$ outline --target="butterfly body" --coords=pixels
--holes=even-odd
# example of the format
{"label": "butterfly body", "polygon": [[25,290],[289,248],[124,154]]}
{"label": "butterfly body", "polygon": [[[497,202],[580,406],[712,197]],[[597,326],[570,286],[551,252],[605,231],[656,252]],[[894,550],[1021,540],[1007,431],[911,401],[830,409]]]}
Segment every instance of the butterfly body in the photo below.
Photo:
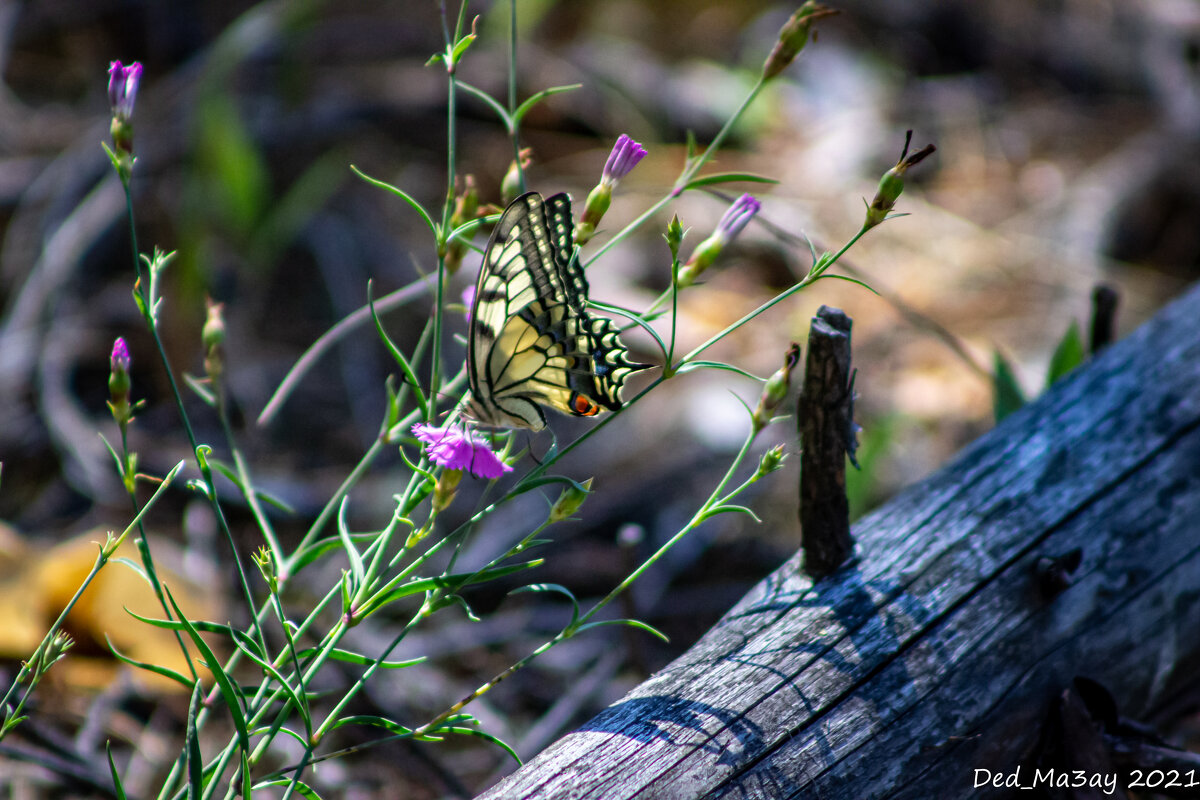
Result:
{"label": "butterfly body", "polygon": [[517,198],[505,210],[488,243],[481,268],[469,327],[467,365],[471,393],[466,412],[481,425],[493,427],[522,427],[540,431],[547,424],[542,406],[577,416],[591,416],[621,407],[621,390],[627,376],[649,365],[631,363],[611,319],[591,316],[587,309],[588,285],[578,261],[573,258],[572,221],[569,197],[561,193],[545,199],[532,191]]}

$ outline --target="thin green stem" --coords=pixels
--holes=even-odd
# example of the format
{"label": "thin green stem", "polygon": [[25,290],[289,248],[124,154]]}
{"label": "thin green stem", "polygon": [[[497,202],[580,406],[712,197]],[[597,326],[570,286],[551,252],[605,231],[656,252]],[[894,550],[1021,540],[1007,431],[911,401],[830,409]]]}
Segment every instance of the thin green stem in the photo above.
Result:
{"label": "thin green stem", "polygon": [[752,430],[744,442],[739,452],[716,487],[702,506],[693,516],[691,520],[589,610],[580,617],[576,627],[583,625],[614,600],[622,593],[675,545],[681,539],[705,520],[708,511],[712,508],[747,455],[754,440],[756,433]]}
{"label": "thin green stem", "polygon": [[688,161],[669,193],[654,204],[646,211],[607,240],[584,264],[585,269],[626,238],[673,200],[683,193],[690,182],[707,163],[713,158],[740,118],[757,97],[765,85],[765,81],[760,77],[754,86],[704,150],[702,154]]}
{"label": "thin green stem", "polygon": [[676,368],[696,359],[701,353],[731,333],[771,308],[819,280],[830,267],[865,234],[866,229],[862,228],[838,252],[827,260],[819,261],[806,277],[788,289],[758,307],[713,336],[681,358]]}
{"label": "thin green stem", "polygon": [[520,124],[515,119],[517,106],[517,15],[516,0],[510,0],[509,33],[508,104],[508,118],[511,122],[509,131],[513,152],[513,162],[517,169],[521,193],[525,193],[526,187],[525,175],[520,152]]}
{"label": "thin green stem", "polygon": [[[205,459],[200,456],[200,448],[184,405],[182,396],[158,329],[150,283],[154,280],[153,274],[147,282],[143,276],[136,232],[135,216],[129,184],[124,182],[127,214],[129,221],[133,259],[137,276],[137,285],[141,291],[143,315],[153,339],[181,420],[207,489],[206,493],[215,516],[229,544],[241,579],[247,610],[253,618],[256,607],[250,594],[242,562],[235,546],[234,539],[218,497],[215,481]],[[259,625],[255,622],[255,633],[261,645],[265,646],[265,637]]]}

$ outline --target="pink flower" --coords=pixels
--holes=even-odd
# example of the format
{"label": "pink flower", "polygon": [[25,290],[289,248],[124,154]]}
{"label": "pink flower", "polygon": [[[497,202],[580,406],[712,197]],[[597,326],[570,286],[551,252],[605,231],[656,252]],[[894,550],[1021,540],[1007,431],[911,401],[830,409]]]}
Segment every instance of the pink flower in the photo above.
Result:
{"label": "pink flower", "polygon": [[761,202],[749,194],[743,194],[727,210],[718,224],[716,232],[726,244],[738,235],[761,208]]}
{"label": "pink flower", "polygon": [[426,445],[426,453],[431,461],[447,469],[465,470],[480,478],[494,479],[514,469],[493,452],[485,441],[475,436],[468,430],[460,426],[437,427],[426,423],[417,423],[411,427],[414,435]]}
{"label": "pink flower", "polygon": [[113,371],[129,372],[131,364],[131,357],[126,343],[123,338],[118,337],[114,342],[110,358],[110,366]]}
{"label": "pink flower", "polygon": [[589,193],[582,216],[574,231],[574,239],[576,244],[582,245],[588,242],[595,233],[597,227],[610,205],[614,187],[643,159],[647,152],[642,146],[625,134],[621,134],[612,149],[602,172],[601,180]]}
{"label": "pink flower", "polygon": [[601,182],[613,185],[623,178],[644,158],[647,152],[642,146],[625,134],[621,134],[614,146],[603,169]]}
{"label": "pink flower", "polygon": [[680,270],[677,284],[679,288],[690,286],[715,260],[721,252],[746,226],[762,207],[760,201],[748,194],[743,194],[728,208],[718,224],[716,229],[709,237],[699,244],[688,261]]}
{"label": "pink flower", "polygon": [[128,120],[132,115],[143,67],[138,61],[126,67],[119,61],[111,61],[109,69],[108,97],[113,116],[123,120]]}

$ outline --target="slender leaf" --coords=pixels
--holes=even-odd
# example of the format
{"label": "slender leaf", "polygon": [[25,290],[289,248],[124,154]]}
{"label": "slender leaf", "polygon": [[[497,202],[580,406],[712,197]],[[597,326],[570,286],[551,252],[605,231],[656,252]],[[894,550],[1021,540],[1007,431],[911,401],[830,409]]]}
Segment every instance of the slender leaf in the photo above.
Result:
{"label": "slender leaf", "polygon": [[200,800],[204,786],[203,771],[203,760],[198,741],[197,718],[202,701],[203,690],[201,684],[197,681],[193,688],[188,707],[188,711],[185,738],[185,747],[187,755],[188,793],[189,800]]}
{"label": "slender leaf", "polygon": [[996,422],[998,422],[1024,405],[1026,400],[1010,364],[997,349],[994,354],[993,393],[994,415]]}
{"label": "slender leaf", "polygon": [[401,736],[412,735],[413,729],[381,716],[373,715],[353,715],[341,718],[331,726],[330,730],[350,725],[366,725],[380,728]]}
{"label": "slender leaf", "polygon": [[236,686],[222,669],[220,661],[194,626],[189,622],[176,603],[169,589],[164,585],[164,591],[172,607],[187,633],[199,651],[206,666],[210,669],[232,718],[242,752],[247,754],[251,751],[245,716],[240,701],[241,696]]}
{"label": "slender leaf", "polygon": [[361,585],[365,576],[365,568],[360,554],[354,545],[350,537],[346,521],[346,514],[349,500],[349,496],[344,496],[340,504],[337,519],[337,526],[338,534],[348,558],[354,583],[355,591]]}
{"label": "slender leaf", "polygon": [[761,383],[767,380],[767,378],[761,378],[736,366],[722,362],[702,360],[690,361],[680,366],[677,370],[677,374],[681,374],[703,368],[711,369],[715,369],[733,372]]}
{"label": "slender leaf", "polygon": [[514,589],[508,594],[512,595],[529,592],[549,592],[562,594],[568,598],[572,604],[573,608],[571,620],[567,627],[574,627],[578,620],[580,613],[580,609],[578,601],[574,594],[564,586],[554,583],[542,583],[540,584],[531,584]]}
{"label": "slender leaf", "polygon": [[127,800],[127,796],[124,791],[122,782],[114,760],[111,744],[111,740],[106,740],[105,744],[107,759],[112,779],[117,800]]}
{"label": "slender leaf", "polygon": [[836,274],[821,274],[816,280],[829,279],[833,279],[845,281],[862,287],[878,296],[882,296],[878,291],[864,281],[848,276]]}
{"label": "slender leaf", "polygon": [[[336,536],[319,540],[310,545],[296,557],[293,568],[293,575],[304,567],[312,563],[329,552],[341,549],[343,545],[341,539]],[[351,533],[349,535],[352,542],[368,545],[377,537],[378,533],[365,533],[357,534]]]}
{"label": "slender leaf", "polygon": [[1048,370],[1046,385],[1048,387],[1081,364],[1085,359],[1085,346],[1077,323],[1072,321],[1063,337],[1058,344],[1051,359]]}
{"label": "slender leaf", "polygon": [[294,786],[296,791],[303,797],[309,800],[322,800],[321,796],[312,788],[302,781],[295,779],[282,778],[275,780],[266,781],[253,785],[253,789],[284,786]]}
{"label": "slender leaf", "polygon": [[281,726],[277,728],[269,725],[264,725],[251,731],[251,735],[254,736],[269,734],[276,731],[290,736],[298,742],[302,749],[309,747],[310,743],[303,735],[285,726]]}
{"label": "slender leaf", "polygon": [[258,655],[259,650],[255,642],[247,635],[239,631],[239,635],[235,639],[236,646],[265,672],[278,683],[280,688],[288,697],[293,706],[300,714],[304,722],[306,731],[311,734],[311,718],[309,714],[308,707],[301,696],[288,682],[284,675],[271,663]]}
{"label": "slender leaf", "polygon": [[216,396],[208,385],[195,377],[185,372],[183,375],[185,381],[188,386],[204,403],[210,407],[215,407],[217,402]]}
{"label": "slender leaf", "polygon": [[496,100],[488,93],[464,81],[458,80],[457,86],[463,89],[468,93],[480,99],[493,110],[497,113],[507,133],[511,134],[514,129],[513,119],[508,115],[506,107]]}
{"label": "slender leaf", "polygon": [[747,507],[733,504],[722,504],[709,509],[702,518],[706,520],[714,516],[727,513],[743,513],[748,515],[756,522],[761,523],[761,519],[756,515],[754,511]]}
{"label": "slender leaf", "polygon": [[526,113],[534,107],[540,101],[553,95],[575,90],[581,88],[583,84],[572,84],[568,85],[555,86],[545,89],[533,95],[518,106],[513,115],[513,123],[514,127],[519,125]]}
{"label": "slender leaf", "polygon": [[420,386],[420,382],[417,378],[409,361],[387,334],[375,309],[371,281],[368,281],[368,302],[371,314],[377,333],[392,357],[400,367],[404,374],[406,384],[413,392],[421,412],[422,419],[429,418],[428,402]]}
{"label": "slender leaf", "polygon": [[436,238],[438,234],[438,227],[429,214],[419,202],[399,188],[380,180],[371,177],[362,172],[355,166],[351,164],[351,170],[362,179],[375,186],[388,191],[398,196],[411,206],[419,215]]}
{"label": "slender leaf", "polygon": [[626,625],[640,629],[650,633],[665,642],[669,642],[669,638],[663,633],[649,624],[633,619],[613,619],[587,623],[579,627],[576,631],[578,633],[594,628],[611,625]]}
{"label": "slender leaf", "polygon": [[688,182],[685,186],[685,190],[724,183],[733,182],[752,182],[770,184],[779,184],[778,180],[752,173],[740,172],[723,172],[697,177]]}
{"label": "slender leaf", "polygon": [[[377,664],[375,659],[349,651],[335,648],[325,653],[330,659],[363,666],[369,666]],[[428,660],[427,655],[402,661],[384,661],[378,663],[378,667],[384,669],[399,669],[421,664]],[[302,659],[321,652],[321,648],[313,647],[299,651],[297,655]]]}
{"label": "slender leaf", "polygon": [[490,568],[468,573],[461,573],[417,579],[377,594],[363,604],[364,613],[372,613],[384,605],[406,597],[437,589],[452,591],[456,591],[469,583],[480,583],[539,566],[544,563],[544,559],[536,559],[518,564]]}
{"label": "slender leaf", "polygon": [[511,756],[518,766],[523,763],[514,749],[505,742],[497,737],[484,731],[473,728],[456,727],[442,728],[435,729],[439,732],[452,733],[458,735],[470,736],[483,739],[488,742],[501,748]]}
{"label": "slender leaf", "polygon": [[131,666],[157,674],[174,681],[189,690],[193,689],[195,682],[190,678],[178,672],[162,666],[135,660],[123,654],[118,650],[106,633],[105,635],[107,644],[111,653],[119,660]]}
{"label": "slender leaf", "polygon": [[144,570],[142,565],[126,557],[123,556],[112,559],[110,563],[119,563],[131,569],[137,574],[153,589],[154,584]]}
{"label": "slender leaf", "polygon": [[628,319],[636,325],[644,330],[653,338],[660,348],[664,361],[666,360],[669,350],[666,344],[657,332],[637,314],[628,312],[616,306],[611,306],[593,301],[589,301],[589,305],[611,312]]}

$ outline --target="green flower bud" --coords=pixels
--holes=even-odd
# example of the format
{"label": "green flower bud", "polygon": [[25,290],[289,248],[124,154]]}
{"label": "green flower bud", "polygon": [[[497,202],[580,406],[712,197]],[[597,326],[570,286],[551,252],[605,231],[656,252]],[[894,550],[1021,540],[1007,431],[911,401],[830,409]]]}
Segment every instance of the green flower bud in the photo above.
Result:
{"label": "green flower bud", "polygon": [[72,638],[66,633],[58,631],[35,656],[31,661],[30,666],[33,673],[35,682],[39,681],[57,661],[64,657],[66,653],[74,644]]}
{"label": "green flower bud", "polygon": [[501,183],[501,190],[502,204],[507,207],[522,191],[523,182],[522,180],[523,170],[529,167],[532,162],[532,148],[524,148],[519,153],[519,164],[516,159],[512,162]]}
{"label": "green flower bud", "polygon": [[793,343],[785,355],[783,366],[770,377],[766,382],[758,404],[753,414],[752,423],[756,433],[770,422],[774,411],[783,401],[789,390],[791,373],[798,361],[800,353],[799,344]]}
{"label": "green flower bud", "polygon": [[896,165],[885,173],[881,178],[874,198],[868,207],[866,218],[863,225],[864,231],[876,226],[885,220],[903,191],[904,187],[903,177],[909,168],[920,162],[936,150],[935,146],[930,144],[909,156],[908,151],[912,136],[912,130],[906,132],[906,141],[899,160]]}
{"label": "green flower bud", "polygon": [[679,248],[686,233],[676,213],[668,224],[666,234],[664,235],[672,254],[673,261],[678,261]]}
{"label": "green flower bud", "polygon": [[596,227],[610,206],[612,194],[612,185],[602,182],[591,190],[587,198],[583,214],[574,231],[574,240],[576,244],[583,245],[594,235]]}
{"label": "green flower bud", "polygon": [[225,324],[223,318],[223,303],[214,302],[211,298],[206,298],[207,317],[202,329],[202,341],[205,351],[205,365],[206,373],[211,380],[217,381],[223,372],[222,346],[225,338]]}
{"label": "green flower bud", "polygon": [[572,485],[563,491],[550,510],[548,521],[552,524],[568,518],[579,509],[590,492],[593,480],[589,478],[578,486]]}
{"label": "green flower bud", "polygon": [[444,469],[437,481],[433,490],[432,513],[436,515],[446,508],[453,500],[464,473],[461,469]]}
{"label": "green flower bud", "polygon": [[763,79],[767,80],[779,74],[790,64],[807,44],[813,24],[820,18],[834,15],[840,12],[810,0],[802,5],[789,19],[780,30],[779,38],[763,66]]}
{"label": "green flower bud", "polygon": [[278,592],[278,579],[273,559],[269,550],[266,546],[262,546],[251,556],[260,573],[268,585],[270,591],[273,595]]}
{"label": "green flower bud", "polygon": [[753,480],[756,480],[781,468],[785,459],[784,445],[777,445],[766,452],[761,458]]}

